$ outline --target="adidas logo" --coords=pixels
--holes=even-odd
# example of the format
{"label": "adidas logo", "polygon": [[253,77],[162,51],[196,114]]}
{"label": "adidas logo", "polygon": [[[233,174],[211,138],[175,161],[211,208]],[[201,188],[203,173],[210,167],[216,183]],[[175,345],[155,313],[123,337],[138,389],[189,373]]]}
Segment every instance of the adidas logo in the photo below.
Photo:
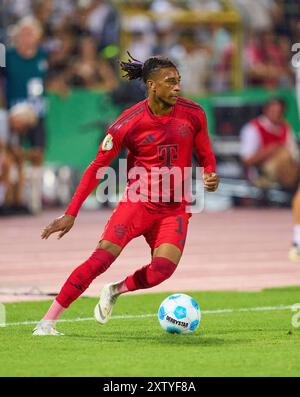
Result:
{"label": "adidas logo", "polygon": [[154,137],[150,134],[149,134],[144,141],[145,142],[149,143],[154,142],[156,141]]}

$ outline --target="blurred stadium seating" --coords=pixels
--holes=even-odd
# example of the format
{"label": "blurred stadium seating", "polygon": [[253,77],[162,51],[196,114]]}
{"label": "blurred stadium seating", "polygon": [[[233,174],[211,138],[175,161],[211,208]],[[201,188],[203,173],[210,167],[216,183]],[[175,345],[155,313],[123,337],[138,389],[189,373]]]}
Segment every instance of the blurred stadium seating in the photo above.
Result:
{"label": "blurred stadium seating", "polygon": [[[231,205],[250,203],[289,205],[290,195],[281,189],[263,191],[252,186],[245,178],[239,155],[239,135],[241,127],[260,112],[262,106],[270,97],[279,96],[287,102],[286,116],[297,138],[300,130],[299,113],[297,105],[295,68],[291,64],[292,44],[300,41],[300,9],[297,0],[156,0],[152,1],[142,0],[5,0],[5,6],[0,11],[0,42],[5,43],[9,62],[6,68],[0,68],[0,108],[2,113],[0,135],[0,158],[1,212],[8,215],[17,212],[36,212],[53,205],[66,205],[84,169],[94,156],[107,127],[123,109],[144,98],[145,90],[141,84],[122,81],[118,67],[118,60],[124,57],[127,49],[138,59],[144,60],[151,55],[162,54],[173,58],[181,70],[183,94],[200,103],[206,111],[218,163],[218,169],[223,181],[219,194],[230,198]],[[17,45],[18,31],[25,23],[41,27],[41,35],[37,47],[42,57],[36,64],[38,69],[43,62],[43,73],[24,77],[28,92],[15,102],[41,103],[41,98],[48,103],[45,112],[37,116],[45,125],[45,145],[38,145],[40,156],[38,161],[35,153],[17,158],[11,154],[10,146],[14,137],[9,115],[13,104],[8,97],[11,73],[15,62],[10,49]],[[15,183],[20,177],[23,194],[15,193],[8,204],[4,192]],[[17,145],[28,151],[28,144],[19,139]],[[29,148],[36,149],[36,145],[29,140]],[[42,167],[42,175],[38,176],[38,167]],[[41,192],[36,188],[42,181]],[[5,170],[10,163],[10,171]]]}

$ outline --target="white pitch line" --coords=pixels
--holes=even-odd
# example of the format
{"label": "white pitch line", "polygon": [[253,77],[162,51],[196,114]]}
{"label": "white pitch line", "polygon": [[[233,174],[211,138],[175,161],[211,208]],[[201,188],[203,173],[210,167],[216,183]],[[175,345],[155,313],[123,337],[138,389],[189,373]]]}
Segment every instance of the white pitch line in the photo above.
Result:
{"label": "white pitch line", "polygon": [[[270,311],[291,310],[293,306],[291,305],[285,306],[281,305],[279,306],[267,306],[247,308],[231,309],[227,309],[205,310],[200,312],[204,315],[207,314],[223,314],[230,313],[247,312]],[[158,314],[143,314],[141,315],[126,315],[112,316],[111,319],[128,319],[156,317]],[[33,325],[37,324],[38,320],[34,321],[19,322],[9,323],[4,324],[6,325],[0,323],[0,327],[11,326],[20,326]],[[56,321],[61,323],[65,322],[67,323],[89,321],[93,321],[95,317],[85,317],[87,318],[63,319],[58,320]]]}

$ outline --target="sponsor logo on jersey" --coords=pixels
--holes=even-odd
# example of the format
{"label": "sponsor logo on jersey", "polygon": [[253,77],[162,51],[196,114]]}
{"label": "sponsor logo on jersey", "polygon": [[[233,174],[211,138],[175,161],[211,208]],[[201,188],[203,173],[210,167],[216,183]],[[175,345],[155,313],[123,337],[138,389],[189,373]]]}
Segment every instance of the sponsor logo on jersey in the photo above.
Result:
{"label": "sponsor logo on jersey", "polygon": [[172,145],[159,145],[157,149],[158,151],[158,157],[159,161],[164,161],[163,166],[168,166],[166,167],[174,166],[173,160],[174,161],[178,159],[178,144],[174,144]]}
{"label": "sponsor logo on jersey", "polygon": [[111,150],[113,147],[113,138],[111,134],[107,134],[103,141],[102,146],[102,150],[105,151]]}

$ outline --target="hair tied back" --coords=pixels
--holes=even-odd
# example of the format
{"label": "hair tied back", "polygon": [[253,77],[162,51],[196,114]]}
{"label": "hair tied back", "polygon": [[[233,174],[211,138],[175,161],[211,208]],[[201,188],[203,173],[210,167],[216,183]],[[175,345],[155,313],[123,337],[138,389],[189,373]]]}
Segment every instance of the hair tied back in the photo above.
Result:
{"label": "hair tied back", "polygon": [[137,78],[142,78],[144,63],[132,57],[132,55],[127,51],[129,58],[127,62],[121,61],[120,62],[121,69],[127,73],[122,77],[126,77],[130,80],[139,79]]}

